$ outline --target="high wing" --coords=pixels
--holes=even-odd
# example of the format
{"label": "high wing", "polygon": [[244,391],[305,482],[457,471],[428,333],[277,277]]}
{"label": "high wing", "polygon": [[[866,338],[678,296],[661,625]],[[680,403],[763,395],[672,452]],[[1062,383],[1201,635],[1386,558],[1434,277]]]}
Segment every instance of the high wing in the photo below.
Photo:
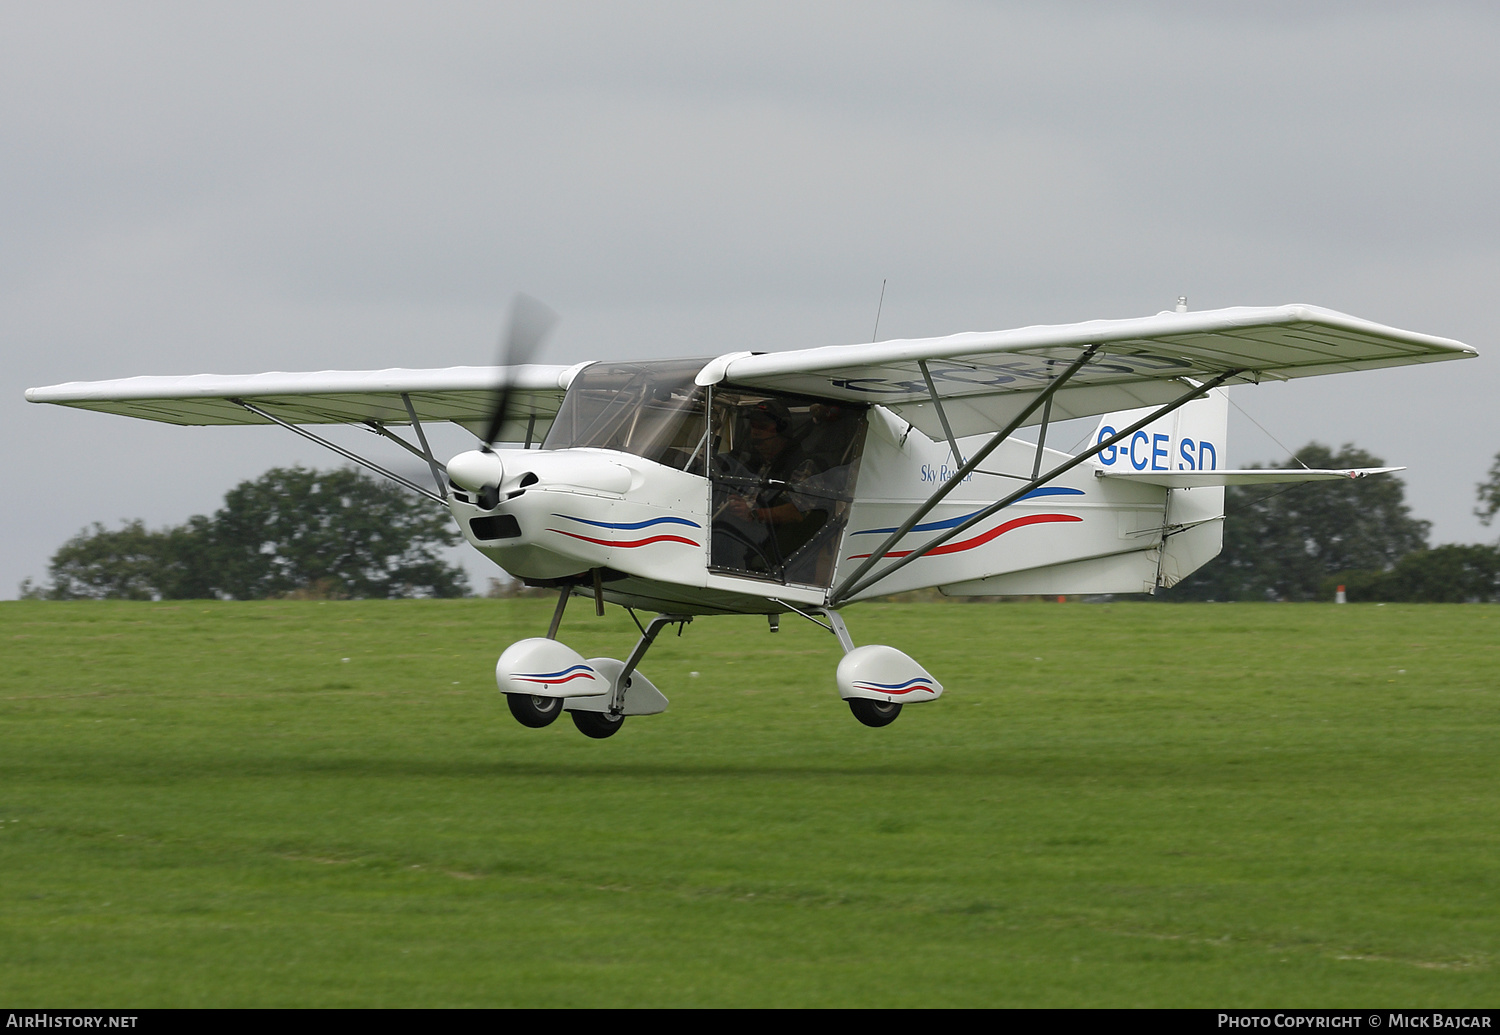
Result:
{"label": "high wing", "polygon": [[[760,354],[738,353],[713,359],[698,376],[699,384],[731,383],[885,406],[935,439],[944,436],[943,417],[959,437],[1003,427],[1057,376],[1092,348],[1093,355],[1052,398],[1049,418],[1054,421],[1163,404],[1183,392],[1182,379],[1207,380],[1232,371],[1226,385],[1473,357],[1476,350],[1453,340],[1403,331],[1310,305],[1239,308],[955,335]],[[27,399],[187,425],[271,423],[240,404],[245,402],[291,424],[373,423],[397,425],[409,423],[404,394],[421,420],[452,421],[480,435],[501,381],[511,379],[511,416],[500,436],[507,442],[543,436],[572,378],[586,363],[570,366],[462,367],[428,370],[337,371],[131,378],[28,389]],[[1038,410],[1023,425],[1044,419]]]}
{"label": "high wing", "polygon": [[[1310,305],[1291,305],[1271,308],[1234,308],[1189,313],[1169,312],[1147,317],[819,348],[779,353],[733,355],[714,361],[698,376],[701,384],[727,380],[736,384],[884,405],[935,439],[944,437],[943,416],[959,438],[1004,427],[1049,383],[1092,346],[1098,350],[1052,399],[1051,421],[1164,404],[1184,391],[1183,378],[1201,382],[1232,371],[1225,384],[1248,383],[1472,357],[1477,351],[1457,341],[1400,330]],[[1038,411],[1025,424],[1043,420]],[[943,410],[935,405],[928,378]]]}
{"label": "high wing", "polygon": [[75,382],[27,390],[26,399],[185,425],[267,424],[273,422],[240,404],[246,403],[291,424],[410,424],[404,395],[421,421],[450,421],[482,435],[494,407],[496,389],[504,382],[510,386],[509,416],[499,438],[503,441],[541,440],[559,408],[569,382],[586,363],[572,366],[462,367],[421,370],[335,371],[165,377],[135,377],[109,381]]}

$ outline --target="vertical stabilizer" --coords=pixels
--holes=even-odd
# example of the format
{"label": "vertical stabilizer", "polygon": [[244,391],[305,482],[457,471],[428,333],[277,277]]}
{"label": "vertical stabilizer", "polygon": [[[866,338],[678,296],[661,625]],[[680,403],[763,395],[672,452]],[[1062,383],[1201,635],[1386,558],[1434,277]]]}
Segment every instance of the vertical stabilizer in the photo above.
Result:
{"label": "vertical stabilizer", "polygon": [[[1219,470],[1226,455],[1228,397],[1222,389],[1213,389],[1205,399],[1196,400],[1132,435],[1129,439],[1101,452],[1094,463],[1103,471],[1156,471]],[[1170,587],[1219,554],[1223,539],[1224,490],[1221,486],[1168,489],[1163,514],[1163,542],[1159,552],[1156,586]],[[1151,412],[1146,409],[1104,415],[1092,440],[1097,443]]]}

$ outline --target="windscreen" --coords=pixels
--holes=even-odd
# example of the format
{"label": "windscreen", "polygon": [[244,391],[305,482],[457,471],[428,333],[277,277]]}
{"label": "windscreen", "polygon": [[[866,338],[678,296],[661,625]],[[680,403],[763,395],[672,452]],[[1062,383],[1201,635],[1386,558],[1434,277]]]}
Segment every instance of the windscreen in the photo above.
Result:
{"label": "windscreen", "polygon": [[704,473],[708,447],[706,390],[693,382],[707,359],[628,363],[596,363],[577,374],[542,446],[546,449],[593,447],[619,450],[680,470]]}

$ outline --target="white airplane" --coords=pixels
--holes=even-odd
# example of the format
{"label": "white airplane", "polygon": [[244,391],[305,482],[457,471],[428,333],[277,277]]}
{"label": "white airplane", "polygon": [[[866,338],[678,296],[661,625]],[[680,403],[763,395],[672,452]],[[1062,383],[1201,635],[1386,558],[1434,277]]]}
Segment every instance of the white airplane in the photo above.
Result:
{"label": "white airplane", "polygon": [[[1398,470],[1225,470],[1226,386],[1471,357],[1472,347],[1304,305],[1191,312],[1179,309],[1150,317],[689,360],[166,377],[77,382],[28,390],[27,399],[187,425],[280,424],[447,506],[468,542],[526,585],[556,588],[559,597],[547,635],[514,642],[498,658],[497,683],[521,724],[543,728],[567,710],[583,734],[604,739],[628,716],[661,712],[668,701],[637,667],[662,629],[707,614],[765,614],[773,632],[785,613],[813,620],[836,636],[845,653],[835,673],[838,692],[865,726],[887,726],[906,704],[936,700],[944,688],[919,662],[889,645],[855,646],[838,609],[864,598],[935,586],[948,595],[1147,593],[1176,583],[1221,551],[1225,485],[1356,477]],[[656,613],[627,659],[586,658],[556,639],[566,603],[572,594]],[[430,490],[322,438],[307,425],[363,424],[425,460],[437,487]],[[428,445],[423,422],[454,421],[480,437],[480,447],[439,464]],[[533,351],[551,321],[540,304],[520,299],[511,325],[511,357]],[[1050,424],[1102,414],[1089,447],[1075,456],[1045,447]],[[1026,426],[1039,426],[1036,444],[1010,437]],[[410,424],[415,443],[390,429]]]}

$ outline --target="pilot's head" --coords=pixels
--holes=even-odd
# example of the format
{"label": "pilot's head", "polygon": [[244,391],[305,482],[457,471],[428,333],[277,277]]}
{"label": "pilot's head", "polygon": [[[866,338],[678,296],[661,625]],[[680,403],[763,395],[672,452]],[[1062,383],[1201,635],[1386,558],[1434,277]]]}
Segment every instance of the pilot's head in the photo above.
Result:
{"label": "pilot's head", "polygon": [[768,399],[755,404],[749,409],[748,420],[752,433],[757,437],[766,437],[784,435],[789,428],[791,423],[789,410],[782,401],[774,399]]}

